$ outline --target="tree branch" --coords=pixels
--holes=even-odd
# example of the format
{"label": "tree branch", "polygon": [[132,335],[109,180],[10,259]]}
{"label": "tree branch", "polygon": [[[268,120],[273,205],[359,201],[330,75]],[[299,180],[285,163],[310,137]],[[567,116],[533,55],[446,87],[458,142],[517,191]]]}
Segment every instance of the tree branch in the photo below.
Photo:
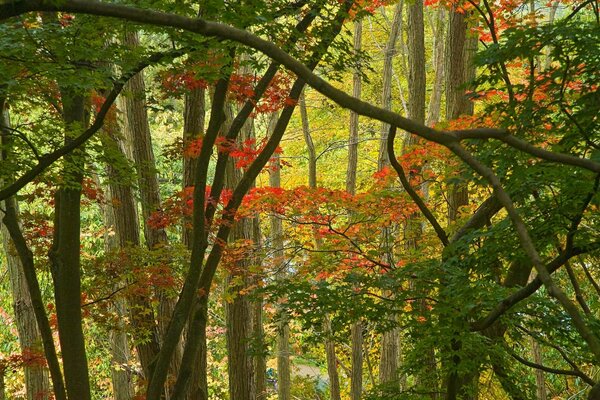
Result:
{"label": "tree branch", "polygon": [[[22,188],[42,173],[56,161],[82,145],[94,135],[102,127],[104,120],[117,97],[128,80],[148,66],[158,62],[168,57],[170,58],[179,56],[185,53],[183,50],[178,49],[173,51],[156,53],[152,55],[125,74],[120,77],[114,84],[112,89],[107,96],[101,108],[97,114],[94,122],[90,127],[77,137],[70,141],[62,147],[50,153],[44,155],[38,158],[38,163],[6,187],[0,190],[0,200],[4,200],[14,195]],[[0,6],[0,16],[2,7]]]}

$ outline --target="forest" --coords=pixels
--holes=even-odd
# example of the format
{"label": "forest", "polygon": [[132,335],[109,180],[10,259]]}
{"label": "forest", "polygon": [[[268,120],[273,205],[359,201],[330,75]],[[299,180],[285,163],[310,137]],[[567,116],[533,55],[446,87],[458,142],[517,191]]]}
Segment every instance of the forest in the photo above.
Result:
{"label": "forest", "polygon": [[39,400],[477,400],[600,400],[600,0],[0,0],[0,399]]}

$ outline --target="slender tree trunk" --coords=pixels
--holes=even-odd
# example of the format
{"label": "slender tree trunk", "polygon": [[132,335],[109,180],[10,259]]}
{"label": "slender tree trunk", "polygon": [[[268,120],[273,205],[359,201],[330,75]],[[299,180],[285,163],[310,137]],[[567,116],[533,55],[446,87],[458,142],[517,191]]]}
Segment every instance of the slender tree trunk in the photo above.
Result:
{"label": "slender tree trunk", "polygon": [[[333,339],[333,333],[331,329],[331,323],[328,315],[325,315],[323,322],[323,328],[325,335],[325,348],[327,364],[327,369],[329,378],[330,396],[331,400],[340,400],[341,398],[335,343]],[[309,171],[309,188],[317,188],[317,164],[316,151],[310,130],[307,111],[304,90],[300,96],[299,103],[303,134],[309,155],[309,161],[308,165]],[[315,238],[317,250],[321,247],[319,238]]]}
{"label": "slender tree trunk", "polygon": [[[252,330],[258,352],[254,356],[254,385],[257,400],[265,400],[267,397],[267,382],[266,371],[267,367],[266,352],[266,347],[263,322],[263,300],[260,298],[254,301],[252,317]],[[263,245],[259,217],[252,218],[252,240],[256,250],[256,254],[253,258],[254,265],[261,265],[262,261],[261,250]],[[258,276],[253,279],[253,284],[260,287],[261,276]]]}
{"label": "slender tree trunk", "polygon": [[433,126],[440,120],[441,102],[444,84],[444,75],[445,71],[444,64],[445,37],[446,19],[446,11],[444,7],[439,7],[434,22],[432,22],[432,29],[434,33],[434,38],[433,61],[435,73],[434,82],[428,108],[428,114],[426,122],[428,126]]}
{"label": "slender tree trunk", "polygon": [[325,348],[329,381],[330,396],[331,400],[341,400],[341,394],[338,369],[337,366],[337,359],[336,355],[335,342],[333,338],[333,333],[330,319],[327,314],[324,319],[323,327],[326,339],[325,340]]}
{"label": "slender tree trunk", "polygon": [[[22,352],[43,353],[42,341],[35,315],[24,272],[24,268],[18,255],[10,240],[10,234],[6,226],[0,220],[0,235],[2,239],[2,247],[6,256],[12,296],[20,347]],[[50,390],[47,370],[43,366],[28,365],[24,366],[27,400],[44,400],[49,398]],[[0,128],[9,125],[9,115],[4,109],[3,101],[0,101]],[[1,201],[0,206],[4,211],[6,205]],[[15,201],[15,211],[18,216],[18,205]]]}
{"label": "slender tree trunk", "polygon": [[[394,13],[390,31],[384,52],[384,62],[382,74],[382,96],[381,107],[387,110],[391,110],[392,104],[392,79],[393,59],[396,53],[396,45],[399,36],[402,31],[403,15],[403,9],[404,1],[400,0],[396,5],[394,9]],[[378,163],[378,171],[389,164],[387,149],[387,139],[389,128],[389,124],[382,123],[380,135],[380,145]]]}
{"label": "slender tree trunk", "polygon": [[316,150],[310,132],[305,96],[305,92],[303,91],[299,99],[299,105],[303,136],[307,147],[308,157],[308,186],[312,188],[317,188],[317,163]]}
{"label": "slender tree trunk", "polygon": [[[79,149],[64,157],[63,182],[56,194],[54,236],[52,248],[50,252],[51,268],[55,292],[56,310],[60,343],[62,354],[66,391],[70,399],[86,400],[91,399],[81,306],[80,235],[80,211],[81,185],[83,177],[84,159],[83,151]],[[72,134],[85,126],[84,98],[82,94],[73,92],[71,89],[61,88],[61,95],[66,133],[65,141],[69,141]]]}
{"label": "slender tree trunk", "polygon": [[[277,358],[277,384],[278,400],[291,400],[291,376],[289,332],[288,315],[282,311],[277,330],[276,352]],[[285,268],[284,251],[283,228],[281,219],[276,216],[270,217],[271,233],[271,242],[274,249],[273,256],[276,267],[276,279],[280,280],[285,278],[287,274]],[[274,154],[274,168],[270,175],[270,186],[274,188],[281,188],[280,163],[279,154]],[[271,135],[274,130],[278,117],[276,113],[271,116],[269,123],[268,134]]]}
{"label": "slender tree trunk", "polygon": [[[351,400],[360,400],[362,395],[363,379],[363,324],[360,319],[352,324],[351,329],[351,387],[350,396]],[[348,162],[346,178],[346,190],[349,194],[354,195],[356,191],[356,180],[358,160],[359,120],[359,115],[351,111],[350,116],[350,121],[348,147]],[[362,20],[354,22],[354,50],[357,54],[362,48]],[[360,71],[354,71],[353,76],[353,97],[360,99],[362,86]]]}
{"label": "slender tree trunk", "polygon": [[[382,89],[382,108],[391,109],[392,105],[391,99],[392,67],[393,58],[396,53],[396,43],[402,30],[403,16],[403,9],[404,1],[400,0],[395,7],[393,19],[389,36],[385,49],[384,59]],[[398,374],[400,350],[400,332],[396,327],[383,334],[381,344],[381,353],[379,373],[380,383],[384,384],[394,382],[398,382]],[[378,171],[389,165],[389,161],[387,149],[387,140],[389,128],[388,124],[382,122],[380,137],[380,144],[378,160]],[[392,233],[390,228],[384,228],[381,236],[385,254],[385,261],[390,262],[392,259],[390,246]]]}

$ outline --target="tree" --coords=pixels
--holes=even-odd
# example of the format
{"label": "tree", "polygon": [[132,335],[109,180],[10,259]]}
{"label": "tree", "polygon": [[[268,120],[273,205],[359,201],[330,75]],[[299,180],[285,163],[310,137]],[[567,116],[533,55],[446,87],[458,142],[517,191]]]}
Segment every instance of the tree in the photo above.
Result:
{"label": "tree", "polygon": [[[597,141],[597,88],[593,87],[597,66],[597,7],[588,2],[578,3],[560,23],[541,28],[519,25],[505,31],[497,29],[518,11],[507,6],[499,14],[484,0],[485,11],[470,3],[464,4],[481,14],[492,41],[478,59],[483,71],[472,96],[483,99],[484,115],[450,121],[444,130],[437,130],[345,94],[312,72],[324,49],[315,50],[317,55],[304,64],[265,39],[229,25],[121,5],[68,0],[58,5],[35,0],[0,5],[1,18],[36,10],[100,14],[185,30],[234,41],[256,48],[301,77],[289,92],[292,100],[299,97],[305,82],[342,106],[390,125],[387,150],[391,164],[406,191],[427,222],[429,238],[437,240],[434,245],[425,245],[422,259],[406,259],[406,266],[376,285],[383,289],[399,288],[410,279],[420,278],[420,292],[441,294],[425,303],[426,308],[409,307],[406,299],[396,298],[391,304],[405,306],[403,315],[416,333],[429,335],[420,345],[430,343],[433,338],[445,340],[442,349],[453,349],[442,353],[449,374],[457,373],[453,360],[470,361],[475,372],[492,370],[507,383],[514,371],[524,371],[507,363],[508,356],[531,368],[531,362],[515,354],[513,347],[520,337],[542,331],[548,339],[558,366],[568,364],[568,370],[535,366],[555,373],[578,376],[591,386],[596,384],[579,365],[586,357],[598,364],[600,344],[594,330],[595,316],[589,315],[575,283],[582,277],[593,288],[595,271],[588,268],[598,242],[595,233],[596,176],[600,171],[594,152]],[[194,202],[194,239],[186,281],[149,384],[148,398],[160,398],[171,356],[193,309],[190,326],[205,334],[208,296],[235,215],[256,176],[274,151],[289,120],[293,106],[285,106],[273,134],[244,175],[229,201],[222,207],[210,202],[204,207],[210,154],[224,120],[221,113],[226,95],[213,96],[211,118],[198,158]],[[429,159],[452,166],[451,152],[468,167],[458,168],[460,179],[470,183],[472,198],[482,206],[464,221],[457,221],[456,232],[450,236],[442,226],[446,218],[430,200],[426,203],[412,187],[420,184],[419,177],[411,176],[411,153],[396,158],[394,150],[396,127],[416,135],[428,143]],[[46,342],[49,330],[36,282],[32,260],[14,217],[14,207],[7,206],[5,221],[20,256],[27,278],[56,388],[60,388],[60,374],[51,343]],[[103,106],[89,130],[36,161],[11,184],[0,191],[0,198],[6,200],[57,159],[71,152],[94,134],[109,108]],[[175,393],[183,393],[190,360],[194,360],[206,337],[188,338]],[[74,242],[63,251],[64,240],[59,243],[60,259],[68,255],[72,270],[76,266],[74,224],[65,219],[60,226],[74,228],[63,233],[59,225],[57,236]],[[68,293],[69,307],[60,304],[59,330],[64,331],[66,322],[79,322],[73,292],[64,293],[58,284],[58,297]],[[66,373],[67,393],[81,390],[73,379],[73,367],[86,352],[74,346]],[[554,67],[545,75],[535,68],[536,59],[550,49]],[[563,264],[581,254],[583,266],[577,275],[563,275]],[[223,170],[218,167],[209,193],[213,199],[221,199]],[[490,329],[501,318],[507,328],[490,347]],[[219,63],[218,85],[226,87],[231,64]],[[537,272],[536,278],[516,289],[508,282],[516,282],[532,268]],[[563,351],[564,344],[580,342],[575,360]],[[339,31],[345,14],[341,12],[329,19]],[[225,166],[229,151],[221,150],[216,165]],[[522,310],[543,318],[523,319]],[[520,388],[503,387],[517,398]],[[78,198],[77,188],[62,188],[70,194]],[[457,394],[462,390],[459,384],[448,392]],[[212,234],[210,225],[220,209]],[[473,124],[489,127],[465,129]],[[319,36],[328,45],[331,37]],[[117,95],[108,94],[108,105]],[[596,386],[588,396],[595,398]],[[64,91],[64,99],[74,98]],[[226,136],[234,140],[238,132]],[[528,66],[524,70],[514,63]]]}

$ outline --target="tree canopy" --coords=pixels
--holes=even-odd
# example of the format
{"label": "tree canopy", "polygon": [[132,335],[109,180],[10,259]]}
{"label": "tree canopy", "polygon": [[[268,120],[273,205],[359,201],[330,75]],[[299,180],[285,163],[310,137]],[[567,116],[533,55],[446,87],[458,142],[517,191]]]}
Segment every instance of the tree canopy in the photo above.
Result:
{"label": "tree canopy", "polygon": [[476,0],[427,1],[176,1],[5,0],[0,2],[0,186],[3,284],[0,314],[7,328],[0,329],[0,395],[32,399],[313,399],[495,399],[600,398],[599,270],[600,100],[600,3],[596,0],[529,2]]}

